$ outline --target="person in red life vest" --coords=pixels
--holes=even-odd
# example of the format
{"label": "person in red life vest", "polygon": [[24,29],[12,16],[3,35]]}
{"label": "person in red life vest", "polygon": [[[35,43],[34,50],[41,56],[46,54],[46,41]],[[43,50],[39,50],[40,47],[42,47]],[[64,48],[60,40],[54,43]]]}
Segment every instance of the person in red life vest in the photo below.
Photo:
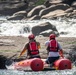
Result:
{"label": "person in red life vest", "polygon": [[63,58],[64,56],[63,55],[63,51],[61,45],[57,42],[55,34],[51,34],[49,37],[49,41],[47,41],[45,42],[45,46],[47,46],[48,58],[47,56],[46,63],[49,64],[53,64],[53,62],[61,57]]}
{"label": "person in red life vest", "polygon": [[32,34],[28,36],[29,41],[25,46],[21,53],[20,52],[20,56],[19,57],[24,54],[27,49],[27,55],[29,59],[32,58],[40,58],[39,51],[40,47],[40,43],[35,40],[35,38],[34,34]]}

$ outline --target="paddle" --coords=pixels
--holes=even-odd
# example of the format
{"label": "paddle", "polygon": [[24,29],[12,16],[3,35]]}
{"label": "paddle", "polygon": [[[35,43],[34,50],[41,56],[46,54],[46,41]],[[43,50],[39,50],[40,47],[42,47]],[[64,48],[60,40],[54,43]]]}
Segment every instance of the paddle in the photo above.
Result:
{"label": "paddle", "polygon": [[5,63],[6,68],[15,62],[14,61],[12,58],[16,56],[18,54],[14,54],[14,55],[7,59]]}
{"label": "paddle", "polygon": [[[5,63],[6,68],[10,67],[10,66],[16,62],[23,60],[23,59],[19,58],[22,57],[20,55],[15,59],[11,59],[17,55],[18,54],[14,54],[14,55],[7,59]],[[27,55],[26,58],[25,59],[27,59]]]}

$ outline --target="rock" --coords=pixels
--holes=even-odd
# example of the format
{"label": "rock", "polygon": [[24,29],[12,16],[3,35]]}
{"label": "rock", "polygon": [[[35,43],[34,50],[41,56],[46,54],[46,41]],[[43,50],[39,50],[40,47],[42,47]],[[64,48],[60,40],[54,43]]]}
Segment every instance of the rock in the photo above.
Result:
{"label": "rock", "polygon": [[[46,33],[46,36],[49,36],[49,34],[45,32],[45,34],[43,34],[41,33],[48,30],[52,30],[54,34],[55,32],[59,33],[58,32],[55,26],[48,22],[45,23],[43,23],[37,26],[34,26],[32,29],[32,33],[37,36],[38,35],[43,35],[43,37]],[[58,34],[57,35],[58,37]]]}
{"label": "rock", "polygon": [[69,8],[69,6],[65,4],[60,4],[56,5],[53,5],[40,11],[39,16],[42,16],[51,12],[56,10],[60,10],[60,9],[65,11],[65,10]]}
{"label": "rock", "polygon": [[71,6],[76,9],[76,0],[74,3],[73,2]]}
{"label": "rock", "polygon": [[27,13],[24,9],[24,11],[20,11],[13,14],[13,16],[19,15],[27,17]]}
{"label": "rock", "polygon": [[63,0],[62,3],[67,4],[71,6],[74,1],[76,1],[76,0]]}
{"label": "rock", "polygon": [[45,9],[43,8],[47,8],[43,5],[41,5],[34,7],[27,15],[27,17],[31,17],[35,15],[39,15],[40,10]]}
{"label": "rock", "polygon": [[[18,54],[14,57],[13,58],[13,59],[17,59],[18,56],[27,42],[28,42],[28,38],[26,37],[16,36],[18,37],[14,36],[0,36],[0,39],[5,39],[6,40],[8,39],[14,41],[14,42],[11,42],[10,45],[6,45],[0,46],[0,68],[3,68],[1,69],[5,68],[5,65],[4,65],[7,58],[9,58],[17,53]],[[76,61],[76,37],[57,37],[56,39],[61,45],[63,49],[63,52],[65,57],[70,59],[72,62]],[[41,45],[40,52],[41,57],[46,59],[47,57],[47,53],[45,45],[45,41],[49,40],[49,36],[47,37],[40,36],[36,36],[36,38],[35,39],[40,42]],[[27,51],[23,56],[21,56],[20,60],[21,58],[25,59],[27,55]],[[15,45],[13,46],[9,46],[13,43]],[[8,43],[10,41],[5,41]],[[0,40],[0,41],[1,42],[3,41]]]}
{"label": "rock", "polygon": [[48,19],[56,17],[61,17],[66,15],[68,13],[64,13],[66,12],[62,10],[56,10],[51,12],[50,12],[47,14],[42,16],[41,19]]}
{"label": "rock", "polygon": [[41,35],[45,37],[47,37],[51,34],[53,33],[57,35],[55,36],[59,36],[59,33],[56,31],[54,31],[50,29],[43,31],[38,35]]}
{"label": "rock", "polygon": [[0,69],[6,69],[5,63],[7,58],[2,55],[0,55]]}
{"label": "rock", "polygon": [[71,13],[70,14],[71,19],[72,18],[76,17],[76,10],[72,10],[74,11]]}
{"label": "rock", "polygon": [[[12,43],[16,46],[5,46],[7,45],[0,46],[0,59],[1,57],[0,62],[2,61],[2,63],[0,63],[0,64],[4,63],[6,59],[11,57],[12,56],[16,54],[15,58],[14,56],[13,59],[17,59],[17,58],[25,45],[28,41],[28,38],[27,37],[23,37],[19,36],[18,37],[14,36],[0,36],[1,39],[7,39],[15,41]],[[63,52],[66,58],[69,58],[72,62],[76,61],[76,37],[58,37],[56,38],[57,40],[61,45],[63,49]],[[45,41],[49,40],[49,36],[47,37],[40,36],[36,36],[36,38],[35,39],[40,42],[41,45],[40,52],[41,57],[46,59],[47,57],[47,53],[46,48],[44,42],[45,44]],[[24,59],[25,59],[27,55],[27,51],[23,56],[20,57]],[[1,67],[3,65],[0,65],[0,69]],[[3,67],[5,68],[4,64]],[[2,59],[4,60],[1,60]]]}
{"label": "rock", "polygon": [[74,8],[70,7],[72,8],[68,8],[67,10],[65,10],[66,13],[70,13],[73,12]]}
{"label": "rock", "polygon": [[69,51],[69,57],[72,62],[76,61],[76,49],[75,45],[71,46],[72,50]]}
{"label": "rock", "polygon": [[49,1],[50,0],[46,0],[44,3],[45,6],[48,7],[52,5]]}
{"label": "rock", "polygon": [[[23,20],[21,19],[30,20],[45,19],[54,18],[52,19],[59,17],[72,17],[73,16],[74,17],[75,16],[75,12],[74,11],[76,7],[75,8],[76,4],[75,6],[76,0],[70,0],[70,1],[70,2],[69,1],[69,0],[47,0],[44,4],[45,5],[41,5],[35,6],[35,5],[38,0],[34,1],[35,0],[29,0],[29,2],[26,0],[22,1],[12,1],[0,3],[0,14],[3,15],[11,15],[11,17],[6,19],[11,20]],[[71,2],[73,3],[69,4]],[[24,12],[25,11],[27,12]],[[60,12],[61,11],[63,12]]]}
{"label": "rock", "polygon": [[20,11],[15,13],[14,13],[12,17],[11,15],[8,19],[7,17],[7,20],[21,20],[27,17],[27,12],[25,11]]}
{"label": "rock", "polygon": [[28,19],[29,20],[40,20],[41,17],[37,15],[34,15],[34,16]]}
{"label": "rock", "polygon": [[23,2],[19,2],[17,3],[6,3],[0,4],[0,14],[5,15],[11,15],[16,12],[23,10],[25,10],[28,6],[29,5]]}
{"label": "rock", "polygon": [[18,15],[19,16],[15,15],[17,16],[12,16],[6,20],[21,20],[25,17],[24,16]]}

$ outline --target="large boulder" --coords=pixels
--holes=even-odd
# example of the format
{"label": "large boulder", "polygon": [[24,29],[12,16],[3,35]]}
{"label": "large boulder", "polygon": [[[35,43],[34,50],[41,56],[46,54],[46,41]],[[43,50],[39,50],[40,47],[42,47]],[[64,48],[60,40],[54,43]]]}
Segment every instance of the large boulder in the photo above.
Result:
{"label": "large boulder", "polygon": [[71,6],[74,1],[76,1],[76,0],[64,0],[61,2],[67,4]]}
{"label": "large boulder", "polygon": [[73,2],[71,6],[76,9],[76,0],[74,3]]}
{"label": "large boulder", "polygon": [[35,15],[39,15],[39,13],[41,10],[47,8],[43,5],[41,5],[34,7],[27,15],[27,17],[31,17]]}
{"label": "large boulder", "polygon": [[[71,45],[72,49],[72,50],[69,51],[69,58],[73,63],[75,61],[76,62],[76,46],[74,44],[73,47]],[[75,63],[75,64],[76,64],[76,63]]]}
{"label": "large boulder", "polygon": [[34,15],[34,16],[28,19],[29,20],[40,20],[41,17],[37,15]]}
{"label": "large boulder", "polygon": [[17,3],[1,3],[0,6],[0,14],[3,15],[11,15],[16,12],[27,9],[28,8],[28,4],[23,2],[19,2]]}
{"label": "large boulder", "polygon": [[68,13],[65,13],[65,11],[61,10],[56,10],[51,12],[50,12],[47,14],[42,16],[41,19],[49,19],[51,18],[64,16]]}
{"label": "large boulder", "polygon": [[27,17],[27,12],[25,11],[20,11],[15,13],[10,17],[6,19],[10,20],[21,20]]}
{"label": "large boulder", "polygon": [[71,7],[66,10],[65,11],[66,13],[70,13],[73,12],[74,8]]}
{"label": "large boulder", "polygon": [[63,4],[56,4],[58,5],[53,5],[47,8],[41,10],[39,14],[39,16],[42,16],[49,13],[50,12],[57,10],[61,10],[60,9],[65,11],[66,10],[71,7],[67,6],[69,5]]}
{"label": "large boulder", "polygon": [[[50,33],[54,32],[52,33],[58,33],[58,32],[55,26],[48,22],[44,22],[46,23],[43,23],[39,25],[35,26],[32,28],[32,32],[34,35],[38,35],[49,36]],[[48,33],[47,34],[47,30],[50,30],[50,32]],[[46,31],[45,32],[45,33],[42,32]],[[52,32],[51,31],[52,29]],[[57,35],[58,35],[59,34],[57,34]]]}
{"label": "large boulder", "polygon": [[27,13],[24,9],[24,11],[20,11],[13,14],[13,16],[19,15],[26,16],[27,18]]}
{"label": "large boulder", "polygon": [[1,55],[0,56],[0,69],[6,69],[5,63],[7,59],[5,56]]}
{"label": "large boulder", "polygon": [[25,17],[24,16],[18,15],[19,16],[15,15],[17,16],[12,16],[9,18],[6,19],[8,20],[21,20]]}
{"label": "large boulder", "polygon": [[76,10],[74,10],[70,15],[70,17],[74,18],[75,16],[76,18]]}

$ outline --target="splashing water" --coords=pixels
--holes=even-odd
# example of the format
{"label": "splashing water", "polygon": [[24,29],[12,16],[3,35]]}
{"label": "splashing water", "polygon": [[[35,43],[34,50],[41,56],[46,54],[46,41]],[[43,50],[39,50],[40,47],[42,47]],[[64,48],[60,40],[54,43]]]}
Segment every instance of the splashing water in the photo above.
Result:
{"label": "splashing water", "polygon": [[0,35],[2,36],[6,35],[4,36],[27,36],[32,33],[31,30],[32,27],[35,26],[36,26],[42,23],[49,22],[53,25],[56,26],[57,29],[60,34],[61,37],[72,37],[70,36],[75,37],[76,37],[76,28],[75,30],[76,26],[76,19],[67,19],[59,18],[55,20],[48,19],[50,20],[45,19],[39,20],[27,21],[23,20],[15,21],[16,20],[11,21],[3,20],[5,21],[0,21]]}
{"label": "splashing water", "polygon": [[45,71],[33,72],[34,71],[30,72],[23,71],[11,70],[0,70],[0,75],[76,75],[76,70],[67,70],[61,71],[63,70],[59,71],[60,70],[56,71]]}

